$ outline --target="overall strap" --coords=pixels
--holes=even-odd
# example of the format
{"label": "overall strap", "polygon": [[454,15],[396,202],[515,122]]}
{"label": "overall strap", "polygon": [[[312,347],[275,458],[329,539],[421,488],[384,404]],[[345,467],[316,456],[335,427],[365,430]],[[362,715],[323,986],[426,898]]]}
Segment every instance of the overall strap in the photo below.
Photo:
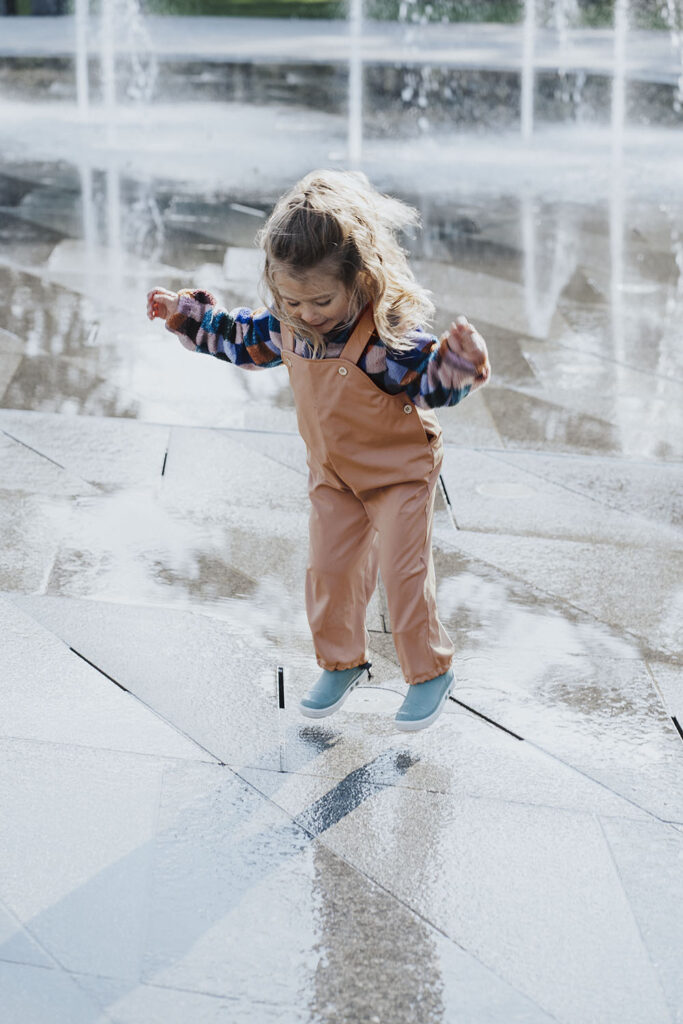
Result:
{"label": "overall strap", "polygon": [[375,329],[372,307],[368,305],[363,312],[354,330],[345,345],[339,357],[357,364],[367,344]]}
{"label": "overall strap", "polygon": [[[349,339],[342,350],[341,357],[357,363],[363,352],[375,328],[371,307],[367,305]],[[281,322],[280,327],[282,342],[282,350],[291,352],[295,351],[294,334],[290,328]]]}

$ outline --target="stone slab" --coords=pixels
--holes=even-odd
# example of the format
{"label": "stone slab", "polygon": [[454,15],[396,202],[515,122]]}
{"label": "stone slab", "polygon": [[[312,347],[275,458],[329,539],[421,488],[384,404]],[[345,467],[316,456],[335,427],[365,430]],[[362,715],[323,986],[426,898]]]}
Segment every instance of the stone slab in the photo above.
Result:
{"label": "stone slab", "polygon": [[650,460],[590,457],[555,454],[542,452],[507,451],[489,454],[502,465],[521,469],[532,476],[553,482],[569,491],[587,496],[603,505],[646,517],[654,523],[661,522],[679,526],[683,523],[683,469],[679,464]]}
{"label": "stone slab", "polygon": [[656,687],[662,696],[664,705],[672,717],[676,718],[679,727],[683,730],[683,663],[669,663],[652,660],[648,665]]}
{"label": "stone slab", "polygon": [[137,422],[123,418],[107,418],[96,416],[72,416],[31,411],[0,410],[0,429],[62,466],[70,473],[92,483],[110,486],[131,484],[160,480],[170,430],[165,426]]}
{"label": "stone slab", "polygon": [[165,765],[163,759],[76,747],[1,740],[0,769],[4,780],[0,800],[7,833],[3,842],[0,895],[13,912],[59,964],[70,972],[138,978],[143,956],[149,885],[160,793]]}
{"label": "stone slab", "polygon": [[0,427],[0,458],[2,462],[2,472],[1,479],[3,490],[54,495],[59,497],[95,493],[95,488],[85,481],[69,473],[53,461],[11,436]]}
{"label": "stone slab", "polygon": [[74,415],[135,418],[139,411],[139,404],[130,393],[116,388],[108,377],[99,375],[66,357],[56,356],[49,360],[38,357],[24,356],[1,400],[2,408],[41,412],[50,412],[68,416]]}
{"label": "stone slab", "polygon": [[[559,312],[554,312],[547,323],[540,324],[532,316],[525,302],[525,291],[523,285],[483,272],[473,272],[455,264],[425,265],[419,259],[411,264],[418,280],[429,280],[434,302],[440,310],[448,310],[465,315],[475,324],[480,320],[515,333],[531,337],[543,338],[567,335],[568,329]],[[456,295],[459,308],[453,309]]]}
{"label": "stone slab", "polygon": [[456,697],[627,798],[665,818],[680,817],[683,807],[679,800],[681,763],[680,742],[672,720],[646,665],[642,642],[567,604],[562,592],[553,597],[478,560],[454,553],[453,532],[440,529],[436,544],[437,598],[441,618],[455,645]]}
{"label": "stone slab", "polygon": [[680,905],[683,898],[683,834],[678,830],[657,822],[639,823],[613,819],[601,822],[619,875],[652,963],[655,967],[668,1004],[672,1021],[677,1022],[683,1020],[683,980],[680,969],[680,956],[683,940],[679,917],[672,909]]}
{"label": "stone slab", "polygon": [[233,439],[243,446],[277,462],[307,479],[308,475],[307,453],[306,446],[298,431],[287,432],[271,430],[247,429],[236,431],[225,431],[221,432],[223,436]]}
{"label": "stone slab", "polygon": [[16,914],[9,912],[4,903],[0,898],[0,947],[1,953],[0,962],[4,961],[35,966],[45,968],[53,967],[53,962],[32,935],[24,928]]}
{"label": "stone slab", "polygon": [[683,821],[682,781],[683,777],[683,749],[680,738],[653,685],[643,662],[580,658],[524,664],[509,653],[507,658],[469,658],[463,665],[457,698],[581,771],[638,806],[666,820]]}
{"label": "stone slab", "polygon": [[[593,816],[551,809],[460,798],[390,786],[366,790],[350,807],[340,806],[336,791],[307,804],[295,820],[319,833],[324,843],[439,928],[454,941],[562,1022],[616,1016],[633,1022],[671,1021],[657,976],[633,917],[598,821]],[[301,805],[302,792],[290,793],[286,808],[293,815]]]}
{"label": "stone slab", "polygon": [[52,567],[59,542],[58,538],[68,517],[68,497],[26,493],[18,491],[0,489],[0,531],[3,541],[0,551],[0,590],[16,590],[32,593],[43,592]]}
{"label": "stone slab", "polygon": [[[260,680],[253,668],[243,671],[237,650],[227,654],[235,626],[174,611],[109,605],[59,599],[17,598],[18,605],[66,640],[124,685],[141,694],[151,706],[240,771],[247,766],[272,769],[274,784],[279,786],[290,773],[338,779],[355,772],[374,785],[390,785],[562,807],[609,815],[642,817],[643,813],[633,802],[561,762],[491,726],[451,700],[437,725],[411,737],[396,731],[392,719],[407,689],[397,666],[373,653],[373,680],[350,695],[342,710],[329,722],[313,722],[301,716],[297,704],[318,674],[311,655],[294,646],[272,645],[271,664]],[[285,708],[279,711],[275,698],[276,664],[284,666]],[[269,649],[254,645],[255,658],[262,659]],[[466,680],[465,669],[455,669]]]}
{"label": "stone slab", "polygon": [[680,618],[677,614],[681,561],[681,552],[660,550],[650,544],[636,548],[611,544],[536,537],[526,537],[459,530],[454,533],[452,546],[473,560],[482,559],[503,573],[525,582],[535,589],[569,604],[608,624],[621,634],[630,634],[640,639],[644,650],[660,651],[664,654],[674,654],[683,648]]}
{"label": "stone slab", "polygon": [[[653,525],[644,508],[641,513],[623,512],[600,500],[600,485],[591,494],[585,487],[580,494],[539,474],[517,467],[514,454],[508,460],[507,453],[487,453],[446,444],[441,476],[446,484],[455,522],[459,530],[532,536],[642,548],[660,549],[660,557],[666,559],[668,552],[683,546],[683,533],[660,521]],[[592,456],[573,460],[586,465],[586,475],[590,477]],[[678,474],[671,473],[672,483]]]}
{"label": "stone slab", "polygon": [[632,457],[682,459],[683,448],[678,441],[681,431],[681,415],[679,411],[683,400],[683,383],[657,373],[657,361],[653,359],[650,373],[647,366],[632,369],[600,356],[566,347],[526,343],[522,349],[538,375],[534,385],[523,385],[518,389],[530,399],[548,399],[574,417],[586,417],[588,421],[601,420],[612,425],[620,451]]}
{"label": "stone slab", "polygon": [[0,596],[0,614],[3,637],[3,688],[5,703],[0,731],[4,739],[28,739],[49,744],[60,744],[153,754],[175,758],[207,759],[207,753],[175,730],[132,696],[122,690],[72,652],[63,641],[18,608],[5,596]]}
{"label": "stone slab", "polygon": [[50,610],[33,605],[31,611],[85,657],[131,692],[125,698],[136,706],[138,701],[150,706],[169,726],[187,735],[218,760],[242,762],[253,756],[254,749],[268,751],[273,764],[277,759],[276,669],[282,658],[273,642],[258,633],[259,623],[252,620],[226,622],[171,608],[141,608],[125,604],[107,605],[102,602],[69,602],[68,626],[59,616],[64,604],[53,599]]}
{"label": "stone slab", "polygon": [[4,354],[20,354],[23,350],[23,344],[22,340],[19,336],[4,328],[0,328],[0,351]]}
{"label": "stone slab", "polygon": [[442,428],[444,441],[448,443],[461,444],[469,447],[498,448],[502,449],[504,445],[501,435],[495,421],[488,408],[484,391],[478,391],[453,407],[437,409],[437,416]]}
{"label": "stone slab", "polygon": [[473,558],[456,546],[465,531],[454,530],[451,516],[437,512],[434,518],[434,555],[437,583],[437,601],[441,618],[445,623],[456,647],[458,660],[464,661],[472,657],[508,658],[510,650],[519,652],[520,661],[529,665],[532,671],[557,661],[562,663],[578,655],[596,659],[643,660],[643,644],[638,638],[618,630],[570,604],[560,595],[552,595],[497,568],[482,556]]}
{"label": "stone slab", "polygon": [[[391,786],[449,794],[454,798],[498,799],[509,804],[536,805],[603,815],[648,820],[648,814],[627,799],[528,742],[521,741],[455,702],[449,702],[438,723],[422,733],[407,737],[393,729],[392,720],[400,699],[370,715],[361,700],[366,688],[362,686],[350,697],[333,722],[304,726],[293,707],[282,728],[282,770],[272,770],[268,778],[260,768],[238,767],[240,775],[258,785],[259,790],[274,798],[304,790],[310,799],[321,799],[333,780],[339,780],[338,800],[352,804],[357,788]],[[387,688],[391,697],[402,696]]]}
{"label": "stone slab", "polygon": [[227,1019],[233,1024],[253,1024],[256,1016],[260,1024],[304,1024],[311,1019],[306,1008],[289,1004],[284,1005],[268,1000],[262,993],[241,999],[230,995],[188,991],[168,985],[140,984],[134,986],[116,979],[87,977],[79,979],[81,986],[98,1001],[118,1024],[147,1024],[151,1021],[162,1021],[166,1024],[186,1024],[188,1020],[200,1021],[204,1024],[223,1024]]}
{"label": "stone slab", "polygon": [[[437,937],[428,922],[406,913],[402,902],[387,899],[386,893],[327,850],[315,837],[320,834],[280,817],[271,801],[254,810],[255,790],[216,778],[213,790],[208,793],[201,773],[192,773],[201,783],[201,789],[183,772],[180,793],[161,811],[157,866],[169,899],[166,904],[157,903],[150,930],[150,944],[156,952],[147,959],[146,980],[173,981],[183,987],[219,991],[229,961],[231,993],[244,997],[255,991],[286,1006],[297,1002],[296,991],[310,991],[314,1018],[322,1012],[321,1000],[342,1019],[376,1014],[379,1019],[410,1020],[416,1004],[424,1008],[424,1020],[438,1020],[440,1015],[467,1009],[486,1020],[505,1006],[513,1021],[524,1009],[533,1020],[539,1011],[500,983],[456,947]],[[179,821],[193,823],[181,845],[175,839]],[[263,924],[251,930],[247,942],[239,922],[246,918]],[[287,958],[272,956],[283,936],[287,935]],[[442,980],[450,979],[448,994],[455,1005],[443,1007]],[[270,966],[265,982],[262,964],[267,960]],[[480,987],[486,977],[488,994]]]}
{"label": "stone slab", "polygon": [[3,994],[2,1003],[4,1019],[10,1024],[44,1024],[49,1020],[51,1024],[91,1024],[95,1021],[100,1021],[100,1004],[94,997],[87,993],[76,977],[58,968],[48,969],[25,964],[15,964],[0,961],[0,988]]}
{"label": "stone slab", "polygon": [[[283,466],[276,456],[262,455],[249,446],[249,442],[234,432],[228,434],[179,428],[173,428],[171,435],[164,484],[165,499],[176,509],[196,508],[198,499],[202,501],[208,517],[219,515],[226,506],[254,507],[280,511],[307,510],[307,489],[303,474]],[[214,470],[220,464],[220,474]]]}
{"label": "stone slab", "polygon": [[6,351],[3,345],[0,357],[0,400],[11,382],[22,361],[22,357],[19,351]]}
{"label": "stone slab", "polygon": [[[335,1011],[341,1021],[368,1014],[408,1024],[419,1004],[422,1020],[436,1024],[447,1015],[468,1015],[484,1022],[550,1020],[541,1009],[385,891],[318,841],[316,832],[299,824],[250,785],[218,766],[174,767],[149,758],[66,750],[51,762],[50,783],[45,786],[45,764],[17,744],[3,751],[2,764],[18,778],[13,794],[4,789],[3,814],[17,840],[0,873],[0,890],[65,970],[44,972],[44,984],[27,986],[25,965],[2,963],[5,997],[17,1020],[43,1020],[35,1007],[48,989],[71,1021],[87,1020],[86,1011],[63,994],[69,983],[89,994],[105,1018],[132,1024],[144,1019],[182,1020],[182,1012],[204,1010],[210,1019],[248,1020],[247,1011],[265,1021],[302,1021]],[[308,993],[303,1017],[300,992]]]}
{"label": "stone slab", "polygon": [[[48,574],[44,569],[45,587],[47,594],[138,604],[150,604],[208,611],[220,618],[253,623],[253,628],[279,636],[289,629],[306,636],[309,632],[304,609],[304,584],[306,561],[307,513],[243,506],[226,496],[222,505],[203,494],[199,475],[166,489],[165,481],[95,495],[75,501],[63,511],[53,537],[58,551],[53,550]],[[229,481],[219,479],[217,486],[229,488]]]}
{"label": "stone slab", "polygon": [[[300,1020],[301,991],[308,992],[306,1012],[315,1017],[334,1011],[343,1020],[365,1013],[402,1022],[411,1020],[416,1002],[424,1008],[423,1020],[437,1022],[445,1013],[470,1012],[478,1019],[544,1020],[541,1011],[393,899],[315,840],[315,836],[254,790],[222,769],[167,773],[162,793],[149,895],[149,926],[145,934],[147,950],[140,984],[107,986],[116,1000],[110,1007],[122,1021],[140,1019],[141,1006],[163,1006],[161,991],[171,989],[229,998],[228,1009],[241,1021],[247,1006],[263,1008],[263,1020]],[[394,935],[412,936],[397,949]],[[186,1004],[200,1006],[200,999]]]}
{"label": "stone slab", "polygon": [[514,389],[492,387],[485,392],[486,404],[507,449],[559,452],[603,456],[607,455],[634,454],[624,448],[623,438],[617,428],[599,416],[589,416],[554,401],[552,396],[537,397]]}

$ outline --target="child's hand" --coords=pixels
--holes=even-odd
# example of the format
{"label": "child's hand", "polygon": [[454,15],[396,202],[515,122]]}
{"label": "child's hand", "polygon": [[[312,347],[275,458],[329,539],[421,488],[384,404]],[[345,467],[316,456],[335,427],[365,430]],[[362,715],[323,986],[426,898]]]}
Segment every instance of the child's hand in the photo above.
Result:
{"label": "child's hand", "polygon": [[477,383],[485,383],[490,375],[490,368],[486,344],[483,338],[464,316],[459,316],[451,324],[449,329],[442,337],[446,342],[450,350],[473,365],[475,369]]}
{"label": "child's hand", "polygon": [[151,320],[157,317],[167,320],[178,311],[178,307],[179,297],[177,293],[161,288],[154,288],[147,294],[147,316]]}

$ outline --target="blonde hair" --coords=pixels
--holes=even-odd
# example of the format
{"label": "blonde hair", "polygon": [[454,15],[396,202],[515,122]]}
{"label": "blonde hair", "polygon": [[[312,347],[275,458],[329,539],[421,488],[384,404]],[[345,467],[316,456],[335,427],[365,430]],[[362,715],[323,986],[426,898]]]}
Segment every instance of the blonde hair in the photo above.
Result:
{"label": "blonde hair", "polygon": [[400,351],[411,347],[406,335],[418,325],[427,327],[435,310],[428,292],[417,283],[397,238],[400,229],[419,224],[419,213],[403,202],[378,192],[362,172],[317,170],[307,175],[279,200],[256,240],[266,254],[261,282],[262,298],[279,320],[309,342],[315,357],[323,356],[325,349],[324,336],[285,309],[274,278],[276,270],[284,270],[290,276],[303,278],[307,272],[314,269],[331,274],[346,288],[349,295],[349,327],[368,303],[372,304],[378,334],[389,349]]}

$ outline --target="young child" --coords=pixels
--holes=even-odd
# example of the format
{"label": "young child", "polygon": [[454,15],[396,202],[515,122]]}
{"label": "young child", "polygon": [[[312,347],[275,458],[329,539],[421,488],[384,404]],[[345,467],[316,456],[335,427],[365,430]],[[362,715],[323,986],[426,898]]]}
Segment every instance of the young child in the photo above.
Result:
{"label": "young child", "polygon": [[394,720],[400,730],[419,730],[436,721],[455,682],[451,665],[454,648],[438,617],[431,541],[435,490],[443,458],[442,432],[433,407],[454,405],[490,378],[486,343],[463,316],[439,340],[423,329],[434,310],[426,292],[415,280],[397,239],[399,229],[419,223],[416,210],[375,190],[363,173],[316,171],[306,176],[279,200],[257,240],[266,255],[262,284],[267,308],[224,310],[203,290],[172,292],[157,287],[148,294],[148,317],[161,316],[187,349],[209,354],[249,370],[286,365],[296,404],[298,425],[308,451],[310,508],[309,555],[305,589],[306,609],[321,676],[299,706],[303,714],[316,719],[334,713],[369,669],[365,616],[380,570],[386,591],[394,642],[409,690]]}

